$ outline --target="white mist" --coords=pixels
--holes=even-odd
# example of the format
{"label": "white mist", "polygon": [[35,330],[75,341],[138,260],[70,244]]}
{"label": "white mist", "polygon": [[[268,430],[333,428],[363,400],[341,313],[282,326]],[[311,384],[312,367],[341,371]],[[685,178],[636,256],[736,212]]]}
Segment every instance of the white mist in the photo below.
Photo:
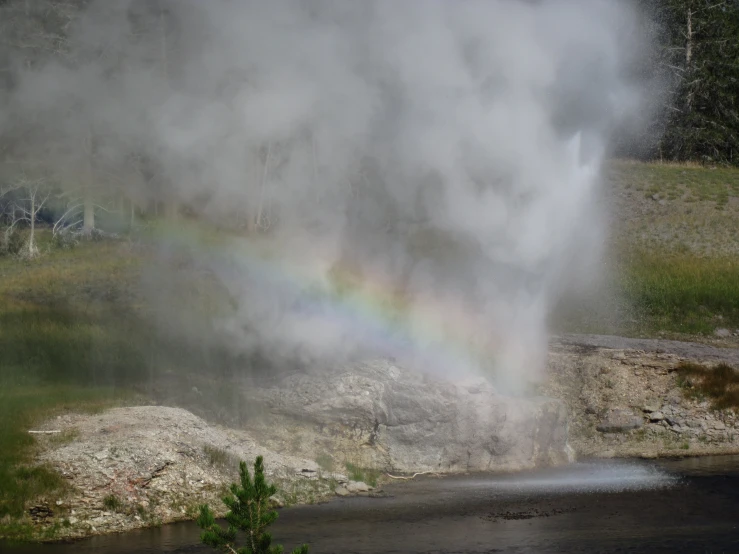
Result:
{"label": "white mist", "polygon": [[[133,150],[148,153],[158,173],[157,188],[139,178],[126,181],[132,198],[159,197],[189,205],[213,222],[243,218],[269,228],[271,267],[301,275],[285,287],[243,260],[243,250],[213,256],[193,248],[193,254],[219,277],[233,299],[234,311],[213,322],[217,337],[238,352],[256,348],[273,359],[325,360],[352,355],[397,355],[453,377],[494,370],[505,387],[516,388],[542,374],[547,350],[547,315],[563,290],[575,282],[587,282],[605,235],[605,216],[596,205],[600,170],[614,132],[641,114],[644,88],[630,68],[644,50],[637,19],[627,2],[600,0],[331,1],[309,0],[166,2],[166,19],[145,2],[97,0],[73,30],[73,53],[85,62],[63,66],[54,62],[18,71],[19,89],[6,105],[18,118],[33,112],[40,124],[34,148],[43,153],[45,137],[64,137],[67,145],[80,144],[90,129],[96,129],[108,169],[121,172]],[[369,311],[340,305],[326,292],[335,269],[349,267],[369,289],[400,290],[406,302],[399,325],[385,321],[387,335],[402,330],[400,342],[377,336],[383,321],[364,321]],[[320,308],[297,309],[308,292]],[[453,311],[463,324],[448,319]]]}

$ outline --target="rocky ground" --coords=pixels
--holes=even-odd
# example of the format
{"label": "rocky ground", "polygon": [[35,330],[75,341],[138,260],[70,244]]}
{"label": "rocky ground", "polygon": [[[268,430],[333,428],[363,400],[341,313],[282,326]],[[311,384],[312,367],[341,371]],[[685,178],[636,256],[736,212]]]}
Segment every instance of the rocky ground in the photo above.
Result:
{"label": "rocky ground", "polygon": [[[381,494],[373,489],[387,472],[421,472],[454,473],[485,470],[511,471],[568,461],[566,408],[560,401],[542,398],[515,401],[499,394],[484,380],[449,383],[403,369],[384,359],[347,366],[290,374],[264,381],[231,382],[228,387],[237,394],[237,405],[250,408],[232,428],[210,424],[186,409],[161,406],[120,407],[97,415],[63,415],[34,430],[44,443],[39,462],[48,464],[69,480],[71,492],[66,498],[46,499],[31,508],[30,516],[42,527],[58,526],[56,538],[85,536],[192,518],[203,501],[218,509],[226,486],[235,480],[238,460],[252,461],[258,454],[264,455],[268,476],[277,486],[276,505],[319,502],[335,495]],[[206,381],[199,382],[203,392],[195,386],[168,387],[167,405],[184,405],[196,411],[210,405]]]}
{"label": "rocky ground", "polygon": [[44,448],[39,461],[50,465],[69,481],[71,492],[62,498],[43,499],[29,514],[40,527],[60,526],[55,538],[71,538],[117,531],[192,518],[197,512],[198,504],[207,503],[219,514],[224,514],[221,498],[229,484],[237,480],[238,460],[253,461],[257,455],[264,455],[267,477],[278,486],[279,492],[273,499],[276,506],[292,503],[313,503],[334,495],[336,490],[368,493],[371,488],[340,473],[322,471],[315,461],[279,454],[259,446],[247,432],[211,425],[184,409],[160,406],[114,408],[99,415],[65,415],[48,422],[38,430],[48,434],[38,434]]}
{"label": "rocky ground", "polygon": [[243,423],[260,442],[277,451],[292,448],[303,455],[335,465],[346,463],[393,472],[431,472],[454,473],[474,471],[512,471],[568,461],[566,412],[561,402],[545,398],[512,399],[500,394],[483,378],[449,382],[411,371],[386,360],[375,360],[333,369],[293,374],[269,386],[246,385],[242,391],[247,404],[260,407],[259,413]]}
{"label": "rocky ground", "polygon": [[542,392],[567,403],[570,420],[569,442],[578,457],[651,457],[739,453],[739,420],[733,410],[715,411],[707,401],[689,397],[679,385],[676,367],[682,361],[691,361],[710,365],[722,361],[739,368],[739,350],[672,341],[589,336],[555,338],[550,348],[550,379]]}
{"label": "rocky ground", "polygon": [[[526,400],[504,398],[484,381],[442,382],[401,369],[384,360],[315,373],[287,375],[269,383],[232,383],[241,403],[250,405],[249,414],[229,427],[213,424],[182,408],[151,406],[117,408],[98,415],[63,415],[37,429],[43,448],[39,462],[49,464],[70,481],[70,493],[62,498],[43,499],[29,514],[40,527],[59,526],[57,537],[79,537],[192,518],[201,502],[220,509],[220,497],[228,483],[235,481],[237,462],[264,454],[268,477],[280,487],[275,505],[321,502],[335,495],[379,495],[387,473],[509,471],[567,462],[572,454],[578,457],[658,457],[739,452],[738,420],[735,412],[714,412],[707,402],[686,398],[673,369],[683,360],[739,362],[739,350],[684,343],[591,336],[554,338],[550,352],[550,379],[541,389],[543,397]],[[195,398],[207,398],[207,390],[189,387],[185,397],[173,390],[168,402],[199,411]]]}

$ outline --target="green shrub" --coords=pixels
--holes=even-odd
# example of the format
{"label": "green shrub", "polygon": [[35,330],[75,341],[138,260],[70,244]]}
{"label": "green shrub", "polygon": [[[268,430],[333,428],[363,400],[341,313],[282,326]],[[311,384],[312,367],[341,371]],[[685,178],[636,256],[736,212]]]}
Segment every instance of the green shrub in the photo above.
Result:
{"label": "green shrub", "polygon": [[706,397],[712,399],[714,409],[739,408],[739,373],[730,366],[724,363],[719,364],[713,368],[708,368],[697,364],[685,362],[679,365],[676,370],[678,374],[679,383],[688,395],[700,398]]}
{"label": "green shrub", "polygon": [[224,450],[208,445],[203,445],[203,451],[211,465],[223,468],[234,468],[236,460],[234,460],[233,456]]}
{"label": "green shrub", "polygon": [[334,462],[333,458],[329,455],[325,453],[322,453],[317,456],[315,460],[319,467],[325,471],[333,471],[334,467]]}
{"label": "green shrub", "polygon": [[22,233],[16,230],[14,230],[8,235],[4,250],[6,254],[13,255],[18,255],[25,246],[25,239]]}
{"label": "green shrub", "polygon": [[124,504],[115,494],[111,494],[106,496],[103,500],[103,505],[106,510],[116,512],[122,512],[124,508]]}
{"label": "green shrub", "polygon": [[377,481],[380,475],[378,470],[360,467],[355,464],[346,461],[345,465],[349,478],[354,481],[361,481],[373,487],[377,486]]}
{"label": "green shrub", "polygon": [[67,250],[77,247],[79,244],[79,238],[73,232],[69,231],[62,231],[53,236],[51,242],[51,246],[58,249]]}
{"label": "green shrub", "polygon": [[[201,505],[197,524],[204,530],[201,536],[202,542],[214,548],[233,553],[244,554],[281,554],[282,545],[271,545],[272,535],[266,530],[278,517],[277,512],[269,508],[270,497],[276,493],[276,486],[266,483],[262,456],[257,456],[254,465],[254,476],[253,481],[244,461],[240,461],[240,484],[231,484],[230,494],[223,498],[223,502],[230,509],[225,518],[229,528],[224,529],[216,523],[213,513],[207,505]],[[244,531],[247,544],[242,547],[236,547],[237,531]],[[293,550],[293,554],[308,554],[308,546],[304,545]]]}

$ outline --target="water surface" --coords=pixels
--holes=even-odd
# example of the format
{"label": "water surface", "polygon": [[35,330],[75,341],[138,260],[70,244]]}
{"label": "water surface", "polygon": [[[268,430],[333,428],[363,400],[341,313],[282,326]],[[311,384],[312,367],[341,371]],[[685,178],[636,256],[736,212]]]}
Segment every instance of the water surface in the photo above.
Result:
{"label": "water surface", "polygon": [[[309,542],[313,553],[416,553],[565,552],[569,553],[602,552],[666,552],[739,553],[739,455],[665,461],[585,462],[560,468],[507,475],[473,475],[442,478],[425,477],[386,486],[387,498],[347,498],[316,506],[304,506],[281,510],[273,537],[289,551],[300,542]],[[0,546],[4,554],[44,554],[203,553],[213,551],[198,544],[199,529],[190,522],[59,545]]]}

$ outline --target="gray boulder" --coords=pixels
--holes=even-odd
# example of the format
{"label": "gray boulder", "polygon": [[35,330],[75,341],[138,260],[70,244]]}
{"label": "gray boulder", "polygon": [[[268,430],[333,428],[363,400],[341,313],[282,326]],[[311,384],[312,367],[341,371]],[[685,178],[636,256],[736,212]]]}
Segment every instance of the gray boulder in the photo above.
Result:
{"label": "gray boulder", "polygon": [[367,492],[371,489],[365,482],[350,481],[345,487],[349,493],[354,493]]}
{"label": "gray boulder", "polygon": [[329,452],[339,460],[351,460],[356,465],[400,472],[438,471],[447,472],[520,469],[567,462],[570,457],[567,441],[567,411],[562,401],[544,398],[513,398],[500,395],[490,383],[483,379],[454,383],[399,367],[386,360],[376,360],[333,369],[325,369],[291,375],[266,388],[251,388],[245,393],[251,402],[262,406],[272,436],[276,428],[291,429],[292,436],[299,434],[303,439],[301,444],[321,445],[322,452]]}
{"label": "gray boulder", "polygon": [[632,410],[625,408],[611,408],[597,427],[597,430],[604,433],[618,433],[640,428],[643,424],[643,420],[641,416],[635,414]]}

